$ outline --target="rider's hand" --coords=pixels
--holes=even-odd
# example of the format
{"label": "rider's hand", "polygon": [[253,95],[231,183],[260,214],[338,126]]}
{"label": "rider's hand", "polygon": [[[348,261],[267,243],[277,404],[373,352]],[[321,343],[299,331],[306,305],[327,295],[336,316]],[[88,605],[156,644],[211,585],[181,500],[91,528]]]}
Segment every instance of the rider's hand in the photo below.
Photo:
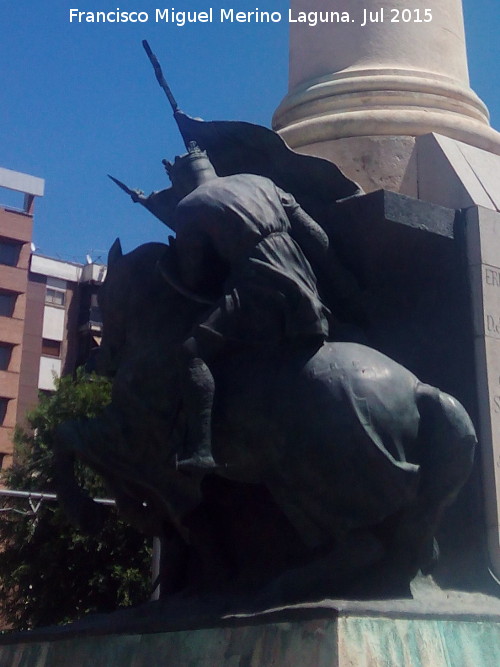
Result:
{"label": "rider's hand", "polygon": [[143,191],[138,189],[136,189],[132,191],[131,196],[132,200],[136,203],[146,199],[146,198]]}

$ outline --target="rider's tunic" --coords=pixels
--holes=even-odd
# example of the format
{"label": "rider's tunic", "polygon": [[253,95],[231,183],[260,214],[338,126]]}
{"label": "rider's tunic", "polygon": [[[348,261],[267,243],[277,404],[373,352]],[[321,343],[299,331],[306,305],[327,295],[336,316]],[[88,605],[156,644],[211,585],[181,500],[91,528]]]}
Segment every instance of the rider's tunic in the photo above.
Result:
{"label": "rider's tunic", "polygon": [[225,339],[249,342],[276,342],[286,339],[324,339],[328,333],[328,311],[319,298],[314,273],[308,260],[293,238],[291,220],[298,206],[292,196],[280,191],[271,180],[257,175],[240,174],[213,179],[197,188],[180,202],[175,213],[177,255],[181,280],[190,289],[199,294],[215,293],[219,298],[210,313],[199,326]]}

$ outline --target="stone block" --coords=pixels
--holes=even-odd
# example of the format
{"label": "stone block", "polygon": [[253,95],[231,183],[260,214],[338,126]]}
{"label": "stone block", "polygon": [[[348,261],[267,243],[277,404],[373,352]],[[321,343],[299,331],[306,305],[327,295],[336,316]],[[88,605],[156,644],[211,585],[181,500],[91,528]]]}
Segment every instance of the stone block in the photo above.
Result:
{"label": "stone block", "polygon": [[453,208],[466,208],[478,206],[493,210],[498,210],[500,201],[500,157],[470,145],[438,134],[433,133],[416,138],[418,182],[418,197],[426,201]]}

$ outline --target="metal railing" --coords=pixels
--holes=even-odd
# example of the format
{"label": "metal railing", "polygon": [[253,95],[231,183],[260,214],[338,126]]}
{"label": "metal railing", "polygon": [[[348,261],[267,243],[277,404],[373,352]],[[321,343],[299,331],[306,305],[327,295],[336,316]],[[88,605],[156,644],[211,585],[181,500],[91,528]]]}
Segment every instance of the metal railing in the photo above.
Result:
{"label": "metal railing", "polygon": [[[57,501],[57,495],[53,493],[43,492],[22,491],[6,489],[0,489],[0,496],[4,496],[18,498],[22,498],[42,501],[46,500],[53,501]],[[98,503],[106,505],[115,505],[116,503],[113,499],[101,498],[94,498],[93,500]]]}
{"label": "metal railing", "polygon": [[[58,502],[57,495],[53,493],[43,492],[23,491],[7,489],[0,489],[0,496],[8,497],[27,500],[30,504],[31,512],[25,512],[13,507],[0,508],[0,512],[6,512],[10,511],[24,515],[35,515],[44,501]],[[161,542],[159,538],[155,537],[153,541],[151,572],[152,587],[151,600],[157,600],[160,596],[160,570],[161,548]],[[115,500],[106,498],[93,498],[94,502],[109,506],[116,506]]]}

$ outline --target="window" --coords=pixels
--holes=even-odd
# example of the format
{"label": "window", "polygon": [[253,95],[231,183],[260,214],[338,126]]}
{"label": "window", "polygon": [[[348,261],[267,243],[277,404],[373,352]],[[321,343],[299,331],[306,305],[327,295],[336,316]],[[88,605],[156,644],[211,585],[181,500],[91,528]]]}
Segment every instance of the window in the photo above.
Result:
{"label": "window", "polygon": [[0,291],[0,316],[8,317],[12,317],[13,314],[17,296],[17,294],[10,292]]}
{"label": "window", "polygon": [[59,341],[44,338],[42,341],[42,355],[56,357],[60,357],[61,349],[61,342]]}
{"label": "window", "polygon": [[8,370],[10,362],[13,346],[5,344],[0,344],[0,370]]}
{"label": "window", "polygon": [[9,399],[1,397],[0,398],[0,425],[3,425],[5,418],[7,410]]}
{"label": "window", "polygon": [[21,248],[21,244],[7,241],[3,240],[0,240],[0,264],[11,266],[17,266],[20,252]]}
{"label": "window", "polygon": [[65,292],[54,288],[47,287],[46,292],[45,299],[45,303],[47,304],[59,306],[64,306],[65,300]]}
{"label": "window", "polygon": [[61,357],[61,341],[57,340],[50,340],[50,338],[42,338],[42,354],[48,357]]}
{"label": "window", "polygon": [[59,341],[44,338],[42,341],[42,355],[56,357],[60,357],[61,349],[61,342]]}

